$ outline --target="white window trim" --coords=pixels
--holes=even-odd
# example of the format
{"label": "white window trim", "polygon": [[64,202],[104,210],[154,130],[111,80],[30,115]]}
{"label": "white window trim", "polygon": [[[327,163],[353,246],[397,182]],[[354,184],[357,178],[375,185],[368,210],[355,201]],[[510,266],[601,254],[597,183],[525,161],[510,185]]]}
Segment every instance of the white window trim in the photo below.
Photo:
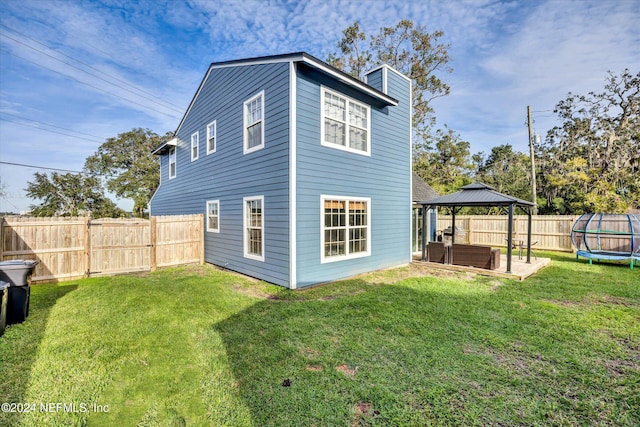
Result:
{"label": "white window trim", "polygon": [[[244,257],[246,258],[264,262],[265,260],[265,211],[264,196],[262,195],[260,196],[252,196],[243,198],[243,207],[242,211],[243,215],[243,247]],[[260,200],[262,208],[261,228],[262,232],[261,247],[261,256],[254,254],[249,253],[248,248],[249,241],[248,236],[247,225],[247,202],[256,200]]]}
{"label": "white window trim", "polygon": [[[371,244],[372,240],[371,229],[371,198],[338,196],[334,195],[320,195],[320,245],[321,263],[327,263],[347,260],[371,256]],[[324,208],[325,200],[337,200],[347,202],[347,207],[349,201],[366,202],[367,206],[367,241],[367,250],[363,252],[359,252],[352,254],[348,253],[349,247],[349,242],[348,238],[349,234],[349,213],[347,208],[346,215],[346,239],[345,255],[331,256],[325,256],[325,213]]]}
{"label": "white window trim", "polygon": [[[216,120],[215,120],[210,123],[206,126],[207,131],[206,142],[207,151],[207,155],[211,154],[216,152],[217,148],[217,124]],[[213,136],[214,142],[214,146],[212,150],[210,150],[209,146],[209,142],[212,136]],[[211,131],[210,133],[211,128],[213,128],[213,135],[211,135]]]}
{"label": "white window trim", "polygon": [[[264,148],[265,144],[265,139],[264,135],[265,129],[265,101],[264,90],[259,93],[255,95],[243,103],[243,154],[248,154],[259,150]],[[261,144],[254,147],[248,148],[248,127],[258,123],[258,121],[251,123],[247,123],[247,118],[246,109],[248,104],[258,98],[262,99],[261,100],[261,108],[262,116],[260,121],[262,122],[261,131]]]}
{"label": "white window trim", "polygon": [[[220,231],[220,201],[218,200],[210,200],[206,202],[205,210],[206,230],[208,232],[219,233]],[[218,222],[217,220],[218,227],[216,228],[210,228],[209,223],[209,208],[210,204],[216,204],[217,206],[217,216]]]}
{"label": "white window trim", "polygon": [[[169,150],[168,160],[169,158],[168,167],[168,173],[169,179],[173,179],[176,177],[177,173],[177,152],[176,147],[171,147]],[[174,165],[174,172],[172,176],[171,172],[171,168],[172,162]],[[173,157],[173,162],[172,159],[172,155]]]}
{"label": "white window trim", "polygon": [[[196,161],[199,157],[199,131],[195,131],[191,136],[191,162]],[[194,147],[195,149],[195,157],[194,154]]]}
{"label": "white window trim", "polygon": [[[321,103],[320,107],[321,115],[321,145],[327,147],[366,156],[371,156],[371,109],[369,105],[365,104],[338,92],[328,89],[321,85]],[[347,115],[349,110],[348,106],[350,102],[364,107],[367,111],[367,127],[366,152],[361,150],[356,149],[349,147],[349,121],[347,116],[346,127],[346,146],[336,144],[325,141],[325,97],[327,93],[346,99],[347,103]]]}

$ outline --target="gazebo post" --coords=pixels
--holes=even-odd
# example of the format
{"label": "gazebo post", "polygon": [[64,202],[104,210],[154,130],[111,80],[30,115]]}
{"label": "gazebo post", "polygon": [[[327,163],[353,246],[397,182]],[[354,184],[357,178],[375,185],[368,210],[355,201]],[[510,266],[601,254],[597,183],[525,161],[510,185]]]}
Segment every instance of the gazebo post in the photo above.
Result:
{"label": "gazebo post", "polygon": [[422,236],[421,241],[422,257],[422,261],[426,261],[426,249],[427,227],[427,206],[424,204],[422,204]]}
{"label": "gazebo post", "polygon": [[508,205],[508,236],[507,241],[508,245],[507,250],[507,260],[506,273],[512,273],[511,268],[512,259],[513,229],[513,215],[514,207],[513,209],[513,203]]}
{"label": "gazebo post", "polygon": [[452,241],[451,239],[452,244],[455,243],[455,217],[456,211],[455,207],[452,207]]}
{"label": "gazebo post", "polygon": [[531,248],[532,226],[532,214],[533,208],[531,207],[527,210],[528,218],[527,240],[527,258],[526,263],[529,264],[531,263]]}

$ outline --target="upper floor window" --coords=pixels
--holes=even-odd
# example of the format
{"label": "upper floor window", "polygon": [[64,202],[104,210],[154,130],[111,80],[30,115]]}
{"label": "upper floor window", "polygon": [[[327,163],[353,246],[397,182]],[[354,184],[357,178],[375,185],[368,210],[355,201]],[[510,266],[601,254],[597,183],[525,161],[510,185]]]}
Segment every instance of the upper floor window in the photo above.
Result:
{"label": "upper floor window", "polygon": [[216,150],[216,121],[213,121],[207,125],[207,155],[214,153]]}
{"label": "upper floor window", "polygon": [[191,161],[194,161],[198,159],[199,155],[199,132],[196,132],[191,135]]}
{"label": "upper floor window", "polygon": [[357,153],[360,154],[370,155],[370,107],[339,94],[323,88],[322,95],[322,145]]}
{"label": "upper floor window", "polygon": [[169,150],[169,179],[172,179],[176,177],[176,147],[171,147]]}
{"label": "upper floor window", "polygon": [[249,153],[264,148],[264,90],[244,103],[244,154]]}

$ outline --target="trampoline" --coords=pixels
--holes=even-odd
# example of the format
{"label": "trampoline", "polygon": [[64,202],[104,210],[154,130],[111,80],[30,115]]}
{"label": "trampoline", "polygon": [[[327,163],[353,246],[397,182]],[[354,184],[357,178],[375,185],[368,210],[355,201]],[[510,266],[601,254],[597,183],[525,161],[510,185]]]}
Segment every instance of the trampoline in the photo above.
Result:
{"label": "trampoline", "polygon": [[571,233],[571,240],[577,250],[576,260],[581,256],[589,259],[589,265],[593,259],[600,260],[624,260],[629,261],[631,270],[637,261],[640,261],[640,215],[632,214],[600,214],[584,214],[574,223]]}

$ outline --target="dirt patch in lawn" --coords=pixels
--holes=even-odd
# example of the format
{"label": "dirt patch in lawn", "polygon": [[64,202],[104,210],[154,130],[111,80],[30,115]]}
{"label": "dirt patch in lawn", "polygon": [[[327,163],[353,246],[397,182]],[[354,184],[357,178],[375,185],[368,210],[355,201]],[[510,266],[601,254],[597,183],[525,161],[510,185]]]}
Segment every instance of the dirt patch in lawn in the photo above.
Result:
{"label": "dirt patch in lawn", "polygon": [[338,366],[337,365],[336,370],[337,370],[345,375],[350,376],[348,377],[353,377],[357,374],[358,367],[353,368],[346,364],[342,364]]}
{"label": "dirt patch in lawn", "polygon": [[363,425],[370,425],[370,419],[375,416],[379,414],[379,411],[375,410],[372,404],[364,402],[360,402],[355,405],[353,412],[354,416],[353,422],[351,424],[352,427],[355,427]]}

